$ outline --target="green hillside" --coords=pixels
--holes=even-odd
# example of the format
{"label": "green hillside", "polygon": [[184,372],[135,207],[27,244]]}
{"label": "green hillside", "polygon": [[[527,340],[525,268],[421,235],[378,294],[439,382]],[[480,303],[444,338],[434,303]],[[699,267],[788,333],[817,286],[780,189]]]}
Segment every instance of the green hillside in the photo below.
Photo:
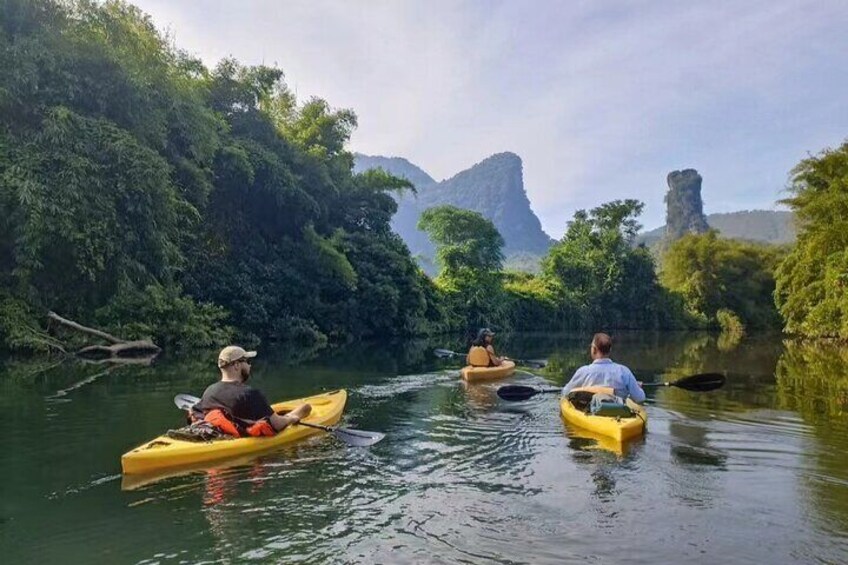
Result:
{"label": "green hillside", "polygon": [[[786,211],[751,210],[728,213],[707,214],[707,222],[711,228],[718,230],[722,237],[777,244],[791,243],[795,240],[796,232],[793,213]],[[660,227],[640,234],[637,238],[637,243],[644,243],[649,247],[658,242],[665,232],[666,226]]]}

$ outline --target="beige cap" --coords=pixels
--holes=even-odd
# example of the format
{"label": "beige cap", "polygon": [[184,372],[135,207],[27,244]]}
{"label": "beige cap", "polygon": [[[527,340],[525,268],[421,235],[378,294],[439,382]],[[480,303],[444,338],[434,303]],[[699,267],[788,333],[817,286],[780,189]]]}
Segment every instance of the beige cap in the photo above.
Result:
{"label": "beige cap", "polygon": [[252,358],[256,357],[257,353],[256,351],[248,351],[238,346],[231,345],[224,348],[219,354],[217,363],[219,368],[222,368],[230,364],[245,358]]}

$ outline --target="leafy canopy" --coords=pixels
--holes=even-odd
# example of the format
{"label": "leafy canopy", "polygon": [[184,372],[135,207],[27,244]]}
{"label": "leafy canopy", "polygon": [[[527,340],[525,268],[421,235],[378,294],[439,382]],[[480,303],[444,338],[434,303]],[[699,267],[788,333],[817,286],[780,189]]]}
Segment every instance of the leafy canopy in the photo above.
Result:
{"label": "leafy canopy", "polygon": [[719,238],[715,229],[701,235],[689,234],[674,242],[666,252],[663,262],[662,281],[666,287],[682,296],[687,310],[707,323],[714,326],[731,319],[730,314],[736,315],[744,326],[755,328],[777,327],[781,321],[774,306],[773,295],[775,286],[774,269],[782,255],[780,247]]}
{"label": "leafy canopy", "polygon": [[795,212],[798,224],[797,244],[776,269],[776,303],[785,321],[785,331],[811,336],[848,338],[848,141],[835,149],[830,149],[801,161],[792,172],[791,196],[783,201]]}
{"label": "leafy canopy", "polygon": [[286,85],[282,70],[265,66],[246,66],[227,58],[211,69],[174,47],[139,9],[123,2],[12,0],[0,4],[0,259],[0,290],[9,320],[0,320],[0,337],[19,343],[21,337],[6,330],[24,312],[43,313],[47,308],[130,336],[152,335],[168,345],[213,345],[229,339],[234,331],[242,342],[266,338],[320,341],[335,337],[422,332],[441,322],[434,292],[388,224],[398,207],[389,192],[409,188],[409,183],[383,173],[352,174],[353,157],[345,148],[357,121],[354,113],[315,98],[299,104]]}
{"label": "leafy canopy", "polygon": [[652,258],[644,247],[633,247],[633,241],[640,227],[637,219],[645,205],[637,200],[615,200],[588,211],[578,209],[561,240],[552,247],[542,264],[542,275],[554,286],[561,307],[567,309],[569,316],[579,318],[579,325],[605,325],[609,327],[654,327],[671,323],[667,318],[671,316],[664,304],[665,298],[657,282]]}
{"label": "leafy canopy", "polygon": [[442,277],[453,278],[464,272],[475,271],[490,272],[499,271],[503,261],[503,239],[491,221],[483,217],[480,213],[446,205],[427,209],[421,215],[418,225],[419,229],[426,231],[437,247],[436,261],[442,269]]}

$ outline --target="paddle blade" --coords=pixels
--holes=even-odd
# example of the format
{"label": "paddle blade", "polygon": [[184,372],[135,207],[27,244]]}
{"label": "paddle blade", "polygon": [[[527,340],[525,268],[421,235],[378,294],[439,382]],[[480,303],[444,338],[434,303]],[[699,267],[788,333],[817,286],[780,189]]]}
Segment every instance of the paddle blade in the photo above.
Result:
{"label": "paddle blade", "polygon": [[365,431],[343,428],[334,428],[331,433],[338,439],[349,446],[360,447],[367,447],[375,444],[383,440],[386,435],[378,432]]}
{"label": "paddle blade", "polygon": [[192,407],[200,401],[200,398],[187,394],[179,394],[174,397],[174,402],[179,409],[184,410],[191,410]]}
{"label": "paddle blade", "polygon": [[674,382],[668,383],[672,386],[690,391],[703,392],[714,390],[720,388],[725,384],[726,378],[724,375],[717,373],[706,373],[689,376]]}
{"label": "paddle blade", "polygon": [[498,387],[497,394],[501,399],[509,401],[521,401],[529,399],[538,394],[546,392],[559,391],[559,389],[551,389],[541,390],[533,387],[520,385],[507,385]]}
{"label": "paddle blade", "polygon": [[458,355],[457,353],[450,350],[442,349],[437,349],[433,350],[435,355],[440,358],[450,358],[454,357]]}

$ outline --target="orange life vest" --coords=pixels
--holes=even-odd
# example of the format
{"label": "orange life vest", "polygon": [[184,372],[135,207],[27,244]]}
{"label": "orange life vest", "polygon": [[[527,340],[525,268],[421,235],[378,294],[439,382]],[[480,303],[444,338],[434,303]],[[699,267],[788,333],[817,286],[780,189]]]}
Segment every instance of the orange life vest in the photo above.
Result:
{"label": "orange life vest", "polygon": [[487,367],[491,365],[491,361],[489,353],[486,348],[479,346],[472,346],[469,351],[468,356],[468,361],[471,366],[480,367]]}
{"label": "orange life vest", "polygon": [[213,409],[205,414],[203,419],[223,432],[234,437],[243,437],[246,435],[252,437],[272,436],[276,435],[276,431],[267,419],[262,419],[247,425],[239,426],[220,409]]}

